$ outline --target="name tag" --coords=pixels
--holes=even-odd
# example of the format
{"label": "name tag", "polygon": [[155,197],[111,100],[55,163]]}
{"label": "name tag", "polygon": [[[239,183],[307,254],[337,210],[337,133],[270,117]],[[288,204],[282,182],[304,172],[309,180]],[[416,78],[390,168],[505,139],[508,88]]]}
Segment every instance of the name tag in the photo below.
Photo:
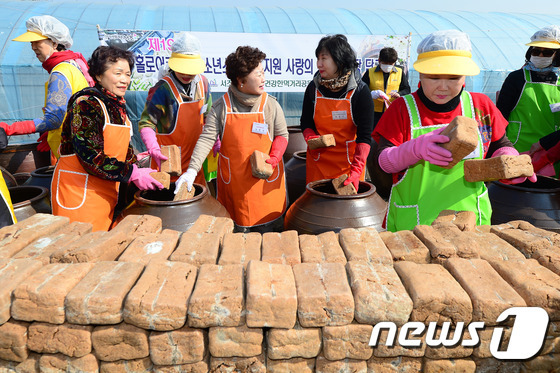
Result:
{"label": "name tag", "polygon": [[207,104],[204,104],[201,108],[199,115],[201,115],[207,112],[208,106]]}
{"label": "name tag", "polygon": [[552,103],[554,104],[550,104],[550,108],[552,113],[559,112],[560,110],[560,103]]}
{"label": "name tag", "polygon": [[253,122],[252,131],[252,133],[261,134],[267,134],[268,132],[268,125],[263,123]]}
{"label": "name tag", "polygon": [[332,119],[335,120],[343,120],[347,119],[347,112],[345,111],[332,111]]}

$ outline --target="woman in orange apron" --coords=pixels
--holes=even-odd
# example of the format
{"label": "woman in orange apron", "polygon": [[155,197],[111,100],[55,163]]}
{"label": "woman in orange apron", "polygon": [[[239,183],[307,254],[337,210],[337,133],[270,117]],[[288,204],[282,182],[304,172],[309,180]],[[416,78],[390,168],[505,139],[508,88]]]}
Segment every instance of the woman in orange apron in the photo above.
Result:
{"label": "woman in orange apron", "polygon": [[156,170],[145,168],[138,168],[135,163],[136,159],[130,142],[132,127],[126,112],[124,96],[130,82],[131,70],[134,64],[133,53],[113,47],[100,46],[96,49],[88,62],[90,66],[89,72],[96,79],[96,85],[91,88],[86,88],[71,97],[69,104],[69,111],[63,124],[60,158],[55,169],[51,186],[51,202],[54,215],[67,216],[72,221],[88,222],[93,224],[93,231],[108,230],[113,220],[114,209],[117,203],[119,182],[133,182],[140,190],[160,188],[164,187],[148,174]]}
{"label": "woman in orange apron", "polygon": [[[166,157],[162,155],[160,145],[178,145],[181,151],[181,163],[183,171],[187,169],[195,144],[202,131],[206,114],[211,107],[212,103],[207,79],[201,74],[205,68],[205,64],[200,54],[200,42],[195,36],[189,33],[184,32],[175,34],[174,42],[171,48],[172,53],[168,63],[168,70],[165,75],[151,90],[139,123],[139,127],[142,139],[152,160],[151,167],[158,168],[162,160],[166,160]],[[197,176],[195,183],[206,185],[205,175],[202,169]]]}
{"label": "woman in orange apron", "polygon": [[306,165],[306,182],[336,178],[344,174],[349,175],[344,185],[352,182],[358,190],[359,180],[364,180],[366,159],[369,153],[373,126],[374,107],[369,89],[361,79],[357,68],[356,55],[343,34],[322,37],[315,51],[318,71],[307,87],[304,97],[300,125],[306,142],[321,135],[332,134],[337,145],[331,147],[307,150]]}
{"label": "woman in orange apron", "polygon": [[[208,115],[203,131],[196,144],[188,169],[177,181],[176,191],[182,183],[186,182],[190,190],[204,160],[217,138],[222,139],[218,165],[217,188],[217,198],[226,208],[236,225],[236,231],[281,231],[283,227],[283,215],[287,207],[286,187],[282,157],[287,145],[288,133],[285,118],[281,108],[274,97],[268,95],[264,90],[265,85],[264,70],[261,62],[267,57],[260,49],[244,46],[229,55],[226,60],[226,75],[232,82],[226,94],[214,104]],[[255,149],[271,156],[267,161],[273,168],[273,174],[265,180],[252,176],[250,158]]]}

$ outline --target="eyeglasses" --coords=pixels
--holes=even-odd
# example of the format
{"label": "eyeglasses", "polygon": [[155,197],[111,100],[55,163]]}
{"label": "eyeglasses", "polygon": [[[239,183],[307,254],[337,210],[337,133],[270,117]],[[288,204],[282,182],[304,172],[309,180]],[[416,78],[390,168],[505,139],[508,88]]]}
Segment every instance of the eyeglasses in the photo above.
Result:
{"label": "eyeglasses", "polygon": [[550,57],[557,51],[553,49],[544,48],[546,49],[538,48],[533,48],[531,51],[531,55],[534,56],[539,56],[541,55],[545,57]]}

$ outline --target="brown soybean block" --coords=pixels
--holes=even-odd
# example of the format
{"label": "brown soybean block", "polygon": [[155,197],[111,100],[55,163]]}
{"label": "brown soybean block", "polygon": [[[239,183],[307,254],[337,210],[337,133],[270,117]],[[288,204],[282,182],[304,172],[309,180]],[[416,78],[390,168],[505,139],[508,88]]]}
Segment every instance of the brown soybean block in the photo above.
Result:
{"label": "brown soybean block", "polygon": [[178,176],[182,174],[181,149],[176,145],[162,145],[161,148],[161,153],[169,159],[160,162],[160,171],[170,174]]}
{"label": "brown soybean block", "polygon": [[208,358],[200,362],[188,364],[173,365],[167,366],[161,366],[153,365],[153,373],[186,373],[184,372],[193,373],[205,373],[210,372]]}
{"label": "brown soybean block", "polygon": [[92,333],[92,345],[96,356],[99,360],[106,361],[129,360],[144,358],[149,356],[149,352],[148,331],[142,329],[126,323],[119,323],[121,324],[102,326],[96,326]]}
{"label": "brown soybean block", "polygon": [[195,196],[196,188],[192,187],[190,192],[189,190],[188,192],[188,187],[187,183],[182,183],[177,192],[174,196],[173,201],[178,201],[191,199]]}
{"label": "brown soybean block", "polygon": [[293,266],[293,270],[296,283],[298,302],[298,320],[301,326],[306,327],[317,327],[331,325],[345,325],[351,323],[354,317],[354,299],[349,285],[347,281],[347,276],[344,266],[340,263],[303,263]]}
{"label": "brown soybean block", "polygon": [[424,225],[417,225],[413,230],[413,232],[423,243],[429,249],[432,259],[440,260],[444,260],[450,257],[458,255],[454,245],[447,240],[437,231],[432,226]]}
{"label": "brown soybean block", "polygon": [[267,179],[272,175],[273,171],[272,165],[265,162],[270,158],[268,154],[255,150],[250,157],[250,162],[251,166],[252,174],[255,178],[263,179]]}
{"label": "brown soybean block", "polygon": [[205,264],[200,267],[198,277],[188,305],[188,317],[187,322],[190,327],[199,328],[205,328],[215,326],[238,326],[244,324],[245,320],[244,308],[245,304],[244,299],[244,281],[243,266],[239,265],[219,265]]}
{"label": "brown soybean block", "polygon": [[69,224],[69,218],[60,216],[56,216],[42,213],[38,213],[13,225],[6,226],[0,229],[0,258],[10,258],[37,239],[47,236]]}
{"label": "brown soybean block", "polygon": [[299,235],[299,243],[302,261],[304,263],[316,263],[325,262],[346,264],[347,260],[343,250],[339,242],[338,234],[332,231],[328,231],[317,235],[309,235],[307,234]]}
{"label": "brown soybean block", "polygon": [[537,356],[531,359],[522,362],[522,368],[521,370],[523,373],[528,372],[553,372],[557,371],[559,365],[560,359],[560,354],[548,354],[546,355]]}
{"label": "brown soybean block", "polygon": [[470,298],[460,285],[443,266],[436,264],[418,264],[404,261],[395,263],[395,269],[408,293],[411,297],[413,302],[413,309],[411,314],[410,321],[418,321],[426,323],[431,322],[436,322],[439,324],[446,321],[450,321],[454,323],[461,322],[467,324],[471,321],[473,308]]}
{"label": "brown soybean block", "polygon": [[160,233],[162,230],[162,221],[160,217],[149,215],[128,215],[122,219],[110,232],[123,231],[129,235],[133,235],[136,236],[149,233]]}
{"label": "brown soybean block", "polygon": [[245,325],[233,327],[210,327],[208,332],[209,338],[209,350],[212,357],[222,358],[237,357],[252,357],[261,355],[262,351],[263,335],[263,330],[260,328],[250,328]]}
{"label": "brown soybean block", "polygon": [[525,256],[518,250],[506,241],[491,233],[465,232],[472,241],[477,243],[482,248],[479,252],[480,258],[488,261],[497,260],[524,260]]}
{"label": "brown soybean block", "polygon": [[490,263],[494,268],[514,289],[525,301],[529,307],[541,307],[546,311],[552,321],[556,321],[560,320],[560,277],[548,269],[540,265],[536,259],[528,259],[523,261],[492,261]]}
{"label": "brown soybean block", "polygon": [[45,354],[40,357],[39,364],[40,372],[69,372],[92,373],[99,372],[99,363],[97,359],[93,354],[89,354],[82,357],[71,357],[61,354]]}
{"label": "brown soybean block", "polygon": [[560,276],[560,252],[556,249],[537,249],[533,254],[533,258],[538,260],[541,265],[547,268],[556,274]]}
{"label": "brown soybean block", "polygon": [[492,357],[490,358],[478,358],[473,356],[472,358],[476,365],[476,373],[520,373],[523,367],[523,363],[519,361],[511,361],[499,360]]}
{"label": "brown soybean block", "polygon": [[213,373],[239,372],[262,373],[269,372],[266,367],[264,354],[259,354],[258,356],[250,357],[217,357],[211,356],[210,358],[209,371]]}
{"label": "brown soybean block", "polygon": [[413,307],[413,303],[406,291],[393,267],[377,263],[373,263],[360,261],[354,261],[346,263],[346,268],[354,299],[355,308],[354,315],[355,320],[360,323],[374,325],[380,322],[386,321],[390,321],[400,326],[408,321]]}
{"label": "brown soybean block", "polygon": [[11,320],[0,326],[0,359],[18,362],[23,362],[28,358],[29,352],[27,346],[28,334],[27,336],[28,327],[28,323],[15,321],[16,320]]}
{"label": "brown soybean block", "polygon": [[435,359],[424,358],[423,367],[422,373],[439,373],[443,372],[454,373],[475,373],[476,369],[476,363],[471,359],[443,359],[433,360]]}
{"label": "brown soybean block", "polygon": [[93,263],[81,263],[77,264],[50,264],[41,268],[17,286],[14,291],[11,310],[11,314],[14,319],[28,321],[41,321],[56,324],[62,324],[65,320],[65,299],[70,292],[87,274],[93,267]]}
{"label": "brown soybean block", "polygon": [[150,175],[154,179],[162,184],[164,189],[169,189],[170,187],[170,174],[166,172],[154,172],[150,173]]}
{"label": "brown soybean block", "polygon": [[0,325],[8,321],[11,318],[10,309],[12,302],[12,292],[19,284],[33,274],[42,267],[42,263],[40,261],[29,259],[0,259]]}
{"label": "brown soybean block", "polygon": [[262,243],[262,261],[270,263],[294,265],[301,263],[301,254],[299,248],[299,241],[297,231],[293,230],[281,232],[268,232],[263,234]]}
{"label": "brown soybean block", "polygon": [[442,224],[453,224],[457,226],[461,231],[474,231],[477,221],[476,214],[472,211],[462,211],[446,210],[442,210],[439,214],[437,218],[433,221],[431,225],[434,226]]}
{"label": "brown soybean block", "polygon": [[234,224],[232,218],[222,217],[217,217],[203,214],[199,216],[192,226],[188,230],[189,233],[214,233],[218,234],[222,238],[227,233],[233,233],[234,228]]}
{"label": "brown soybean block", "polygon": [[121,360],[113,362],[100,362],[99,373],[137,373],[152,372],[153,365],[150,358],[141,358],[143,359],[127,360]]}
{"label": "brown soybean block", "polygon": [[27,345],[30,350],[40,353],[61,353],[70,357],[81,357],[91,353],[92,349],[91,340],[91,334],[94,326],[87,326],[65,323],[60,325],[38,322],[33,322],[28,329],[28,340]]}
{"label": "brown soybean block", "polygon": [[353,183],[350,183],[346,185],[343,185],[344,181],[348,178],[348,175],[344,174],[338,177],[339,178],[332,179],[332,183],[335,190],[338,195],[353,195],[357,194],[356,188],[355,188]]}
{"label": "brown soybean block", "polygon": [[93,268],[68,294],[65,302],[66,320],[71,323],[78,324],[116,324],[123,321],[123,304],[125,298],[138,279],[144,268],[143,264],[126,262],[97,262]]}
{"label": "brown soybean block", "polygon": [[17,362],[5,360],[0,359],[0,371],[3,372],[10,373],[14,372],[21,373],[34,373],[40,371],[39,364],[39,360],[42,355],[35,353],[29,353],[28,357],[22,362]]}
{"label": "brown soybean block", "polygon": [[[480,359],[485,358],[492,358],[493,356],[490,350],[490,345],[492,337],[498,327],[490,326],[486,326],[482,329],[478,329],[477,331],[480,342],[473,350],[472,356]],[[512,327],[505,325],[500,325],[499,327],[503,332],[501,340],[499,347],[499,350],[502,351],[508,346],[511,335]]]}
{"label": "brown soybean block", "polygon": [[216,264],[220,247],[221,236],[214,233],[192,233],[188,231],[182,234],[179,243],[173,252],[169,257],[169,260],[184,262],[199,267],[205,264]]}
{"label": "brown soybean block", "polygon": [[247,267],[246,321],[248,327],[256,327],[293,328],[295,324],[297,316],[297,296],[294,276],[290,265],[279,264],[275,264],[252,260]]}
{"label": "brown soybean block", "polygon": [[322,328],[302,328],[297,322],[295,327],[290,329],[271,328],[266,332],[267,352],[268,358],[276,360],[284,360],[294,358],[315,358],[320,352],[322,348]]}
{"label": "brown soybean block", "polygon": [[373,329],[373,325],[352,324],[341,326],[327,326],[323,327],[323,356],[329,360],[339,360],[348,359],[367,360],[372,356],[373,352],[372,347],[368,345]]}
{"label": "brown soybean block", "polygon": [[266,360],[266,368],[268,373],[289,373],[293,372],[304,373],[315,373],[315,359],[298,358],[294,358],[285,360],[275,360],[268,358]]}
{"label": "brown soybean block", "polygon": [[[464,346],[460,343],[457,343],[451,346],[444,346],[440,344],[437,346],[432,346],[428,345],[427,344],[424,357],[432,359],[457,359],[470,357],[473,352],[473,347],[468,346]],[[458,332],[461,336],[459,341],[470,340],[473,338],[467,328],[462,327],[458,328],[453,325],[446,329],[445,333],[448,339],[453,339]],[[442,328],[441,326],[436,326],[435,331],[431,330],[426,332],[431,336],[433,336],[434,340],[441,340]]]}
{"label": "brown soybean block", "polygon": [[453,160],[444,168],[450,169],[460,161],[476,149],[478,145],[479,132],[477,123],[474,119],[462,116],[457,116],[450,122],[448,126],[441,131],[441,135],[449,136],[449,142],[440,144],[438,145],[448,150],[452,153]]}
{"label": "brown soybean block", "polygon": [[456,253],[458,257],[470,259],[471,258],[479,258],[479,253],[482,249],[476,241],[472,241],[468,235],[467,235],[456,226],[452,224],[448,225],[437,225],[433,227],[435,231],[439,232],[443,238],[455,247]]}
{"label": "brown soybean block", "polygon": [[309,149],[313,150],[318,148],[331,147],[336,145],[336,142],[333,134],[326,134],[318,137],[319,138],[314,138],[307,141],[307,142]]}
{"label": "brown soybean block", "polygon": [[378,358],[393,358],[403,356],[414,358],[420,358],[424,356],[426,348],[426,332],[419,336],[409,333],[407,340],[416,342],[419,346],[409,346],[405,347],[400,345],[398,335],[395,335],[393,339],[389,341],[389,333],[387,329],[380,328],[375,336],[372,332],[373,341],[369,340],[372,342],[373,351],[373,355]]}
{"label": "brown soybean block", "polygon": [[393,258],[376,229],[372,227],[367,228],[348,228],[342,229],[339,233],[339,241],[348,261],[363,261],[376,262],[388,265],[393,265]]}
{"label": "brown soybean block", "polygon": [[78,239],[82,236],[91,232],[93,225],[90,223],[76,222],[72,222],[68,225],[63,227],[47,236],[38,239],[13,256],[13,258],[29,258],[39,260],[44,264],[49,264],[51,254],[59,250],[63,247]]}
{"label": "brown soybean block", "polygon": [[151,332],[149,337],[150,357],[153,363],[157,365],[176,365],[194,363],[202,361],[206,354],[207,350],[207,330],[190,328],[186,326],[176,330],[163,332]]}
{"label": "brown soybean block", "polygon": [[525,307],[526,303],[517,293],[492,267],[487,261],[480,259],[474,259],[450,258],[444,263],[444,267],[449,271],[471,298],[473,309],[472,321],[482,321],[487,325],[494,325],[499,315],[508,308],[515,307]]}
{"label": "brown soybean block", "polygon": [[245,270],[251,260],[261,260],[262,235],[257,232],[250,232],[248,233],[227,233],[224,235],[221,247],[221,251],[218,262],[219,265],[234,264],[242,264]]}
{"label": "brown soybean block", "polygon": [[419,238],[415,236],[413,232],[408,230],[404,230],[402,231],[392,232],[388,231],[379,233],[379,235],[393,257],[393,261],[411,261],[419,264],[430,263],[431,259],[430,251],[422,242]]}
{"label": "brown soybean block", "polygon": [[374,356],[367,361],[367,366],[368,372],[391,373],[420,372],[422,369],[422,360],[414,358],[407,357],[385,358],[379,358]]}
{"label": "brown soybean block", "polygon": [[350,359],[346,359],[333,361],[329,360],[321,353],[316,359],[315,368],[315,373],[328,373],[351,372],[358,372],[363,373],[367,372],[367,362],[363,360]]}
{"label": "brown soybean block", "polygon": [[186,263],[165,261],[153,260],[146,267],[138,281],[130,291],[126,297],[123,311],[124,321],[128,323],[144,329],[164,331],[177,329],[185,325],[189,298],[193,290],[197,272],[197,268]]}
{"label": "brown soybean block", "polygon": [[51,262],[58,263],[82,263],[89,262],[112,261],[117,259],[136,235],[119,230],[110,232],[98,231],[86,234],[60,250],[51,255]]}
{"label": "brown soybean block", "polygon": [[486,159],[469,159],[464,162],[464,175],[466,182],[475,182],[482,181],[486,182],[503,179],[512,179],[518,177],[529,177],[533,175],[534,171],[531,161],[531,157],[527,154],[521,155],[503,155]]}
{"label": "brown soybean block", "polygon": [[166,260],[176,248],[181,233],[174,230],[166,230],[161,233],[152,233],[136,237],[128,246],[118,259],[120,261],[124,261],[140,263],[145,265],[151,260]]}
{"label": "brown soybean block", "polygon": [[544,248],[551,248],[554,246],[558,246],[560,242],[555,234],[551,234],[552,232],[543,233],[543,230],[539,230],[528,222],[520,221],[510,221],[512,222],[491,226],[491,232],[509,243],[521,252],[529,259],[536,250]]}

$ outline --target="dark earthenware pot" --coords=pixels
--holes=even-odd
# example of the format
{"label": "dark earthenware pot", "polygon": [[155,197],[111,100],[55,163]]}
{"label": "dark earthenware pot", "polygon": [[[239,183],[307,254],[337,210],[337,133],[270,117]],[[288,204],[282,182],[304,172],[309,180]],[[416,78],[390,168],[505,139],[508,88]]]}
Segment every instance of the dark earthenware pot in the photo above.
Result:
{"label": "dark earthenware pot", "polygon": [[337,232],[344,228],[352,228],[373,227],[380,231],[384,230],[381,227],[386,212],[387,204],[376,192],[375,186],[368,182],[360,182],[358,194],[350,196],[337,195],[333,188],[331,180],[320,180],[307,184],[305,193],[300,198],[294,202],[287,212],[285,219],[285,230],[297,230],[299,234],[317,234],[329,231]]}
{"label": "dark earthenware pot", "polygon": [[13,174],[24,172],[31,172],[36,169],[50,165],[50,152],[41,152],[37,150],[37,142],[27,144],[9,145],[0,153],[0,166],[4,167],[9,172]]}
{"label": "dark earthenware pot", "polygon": [[553,231],[560,232],[560,180],[545,176],[538,175],[536,184],[529,181],[520,184],[512,185],[503,184],[497,181],[492,182],[488,187],[488,192],[493,211],[491,221],[492,224],[500,224],[514,220],[523,220],[532,224],[537,227]]}
{"label": "dark earthenware pot", "polygon": [[24,185],[30,185],[41,186],[48,189],[50,194],[51,184],[55,167],[56,166],[45,166],[47,167],[42,167],[35,170],[30,173],[30,177],[25,181]]}
{"label": "dark earthenware pot", "polygon": [[290,205],[298,199],[306,191],[306,150],[295,152],[291,158],[285,163],[285,170],[288,193],[288,197]]}
{"label": "dark earthenware pot", "polygon": [[45,213],[49,214],[52,212],[50,202],[48,189],[38,186],[16,186],[14,187],[8,188],[15,215],[18,221],[23,220],[37,213]]}
{"label": "dark earthenware pot", "polygon": [[204,186],[199,184],[194,184],[195,192],[195,197],[189,200],[177,201],[173,201],[175,185],[172,183],[170,189],[166,189],[153,191],[137,191],[134,195],[134,203],[123,211],[124,216],[133,214],[140,215],[146,214],[161,217],[163,229],[171,229],[184,232],[190,228],[201,214],[222,217],[231,217],[225,207],[208,193],[208,189]]}
{"label": "dark earthenware pot", "polygon": [[296,152],[307,149],[307,145],[304,138],[300,127],[298,126],[296,127],[288,127],[288,131],[289,135],[288,145],[284,154],[283,157],[284,162],[287,162],[293,155]]}
{"label": "dark earthenware pot", "polygon": [[17,185],[24,185],[27,180],[31,177],[31,173],[27,172],[19,172],[21,173],[16,173],[13,175],[17,183]]}
{"label": "dark earthenware pot", "polygon": [[3,167],[0,166],[0,172],[1,172],[7,187],[13,187],[18,185],[17,179],[16,179],[14,175],[13,175],[9,172]]}

